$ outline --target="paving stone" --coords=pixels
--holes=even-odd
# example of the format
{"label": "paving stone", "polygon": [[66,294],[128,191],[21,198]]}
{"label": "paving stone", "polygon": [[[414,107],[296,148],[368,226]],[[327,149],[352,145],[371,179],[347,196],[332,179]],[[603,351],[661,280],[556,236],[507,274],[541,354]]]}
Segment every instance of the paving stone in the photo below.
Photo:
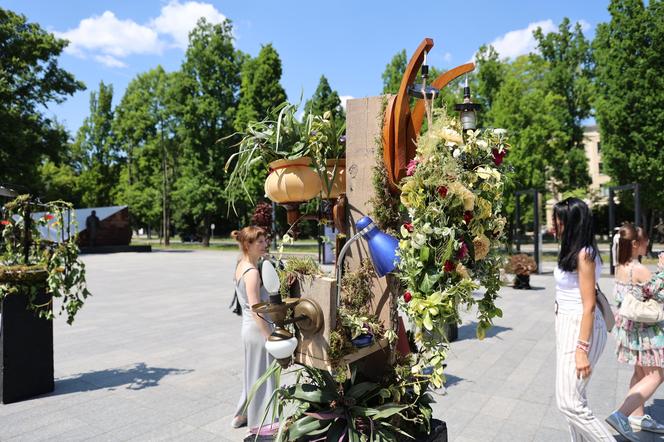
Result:
{"label": "paving stone", "polygon": [[[240,392],[243,363],[240,319],[226,308],[233,294],[232,272],[237,254],[233,252],[200,251],[175,253],[84,255],[92,294],[71,327],[60,318],[54,324],[56,389],[53,393],[19,403],[0,406],[0,440],[82,440],[107,441],[144,440],[204,440],[241,441],[247,430],[229,428]],[[475,338],[476,320],[474,310],[462,313],[461,340],[450,344],[445,395],[434,394],[433,415],[446,421],[451,441],[568,441],[567,424],[556,407],[554,394],[555,382],[554,283],[551,273],[531,276],[532,285],[542,289],[523,292],[504,287],[498,302],[504,314],[481,342]],[[588,398],[596,415],[601,419],[620,404],[627,391],[633,368],[615,361],[614,341],[611,336],[591,379]],[[657,391],[647,412],[664,421],[664,393]],[[600,283],[607,293],[612,293],[612,280],[605,274]],[[642,440],[657,440],[651,435],[643,434]]]}

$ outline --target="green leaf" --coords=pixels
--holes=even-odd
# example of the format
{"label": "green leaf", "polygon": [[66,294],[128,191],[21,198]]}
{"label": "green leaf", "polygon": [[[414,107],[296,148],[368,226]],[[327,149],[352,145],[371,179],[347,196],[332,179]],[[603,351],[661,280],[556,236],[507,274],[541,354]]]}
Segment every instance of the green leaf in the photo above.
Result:
{"label": "green leaf", "polygon": [[373,390],[379,389],[380,385],[375,383],[367,382],[363,382],[352,386],[345,394],[345,396],[354,397],[352,398],[358,399]]}
{"label": "green leaf", "polygon": [[293,423],[289,428],[289,440],[295,440],[303,436],[310,434],[328,426],[329,426],[329,422],[325,421],[322,421],[310,416],[304,416]]}
{"label": "green leaf", "polygon": [[299,384],[289,387],[288,390],[289,394],[292,398],[308,402],[321,404],[322,403],[326,404],[334,400],[339,398],[335,391],[324,390],[315,385],[309,384]]}
{"label": "green leaf", "polygon": [[420,259],[423,263],[427,263],[429,259],[430,254],[430,250],[429,247],[425,246],[424,246],[420,249],[420,253],[419,255]]}

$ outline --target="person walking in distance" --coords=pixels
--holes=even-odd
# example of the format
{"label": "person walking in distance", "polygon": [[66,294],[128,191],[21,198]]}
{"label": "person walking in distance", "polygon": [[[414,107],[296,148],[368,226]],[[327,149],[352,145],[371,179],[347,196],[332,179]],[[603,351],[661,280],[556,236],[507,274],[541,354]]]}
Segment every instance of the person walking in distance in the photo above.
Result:
{"label": "person walking in distance", "polygon": [[96,247],[97,235],[99,230],[100,224],[100,219],[96,215],[96,211],[92,210],[91,214],[86,219],[86,228],[89,246],[90,247]]}
{"label": "person walking in distance", "polygon": [[594,235],[592,212],[584,202],[576,198],[568,198],[554,205],[553,217],[556,236],[560,243],[560,250],[554,274],[556,285],[555,318],[556,344],[556,399],[558,408],[563,414],[567,421],[572,441],[611,441],[615,440],[607,428],[595,417],[588,404],[587,389],[593,370],[605,346],[607,338],[607,329],[601,314],[596,306],[595,285],[601,273],[601,263]]}

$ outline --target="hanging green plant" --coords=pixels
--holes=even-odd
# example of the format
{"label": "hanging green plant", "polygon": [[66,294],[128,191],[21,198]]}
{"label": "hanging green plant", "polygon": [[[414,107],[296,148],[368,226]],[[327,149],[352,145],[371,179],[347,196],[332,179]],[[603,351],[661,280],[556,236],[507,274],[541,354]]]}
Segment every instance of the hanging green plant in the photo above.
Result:
{"label": "hanging green plant", "polygon": [[[2,232],[0,246],[0,300],[7,296],[21,294],[28,297],[28,307],[47,319],[53,319],[52,299],[60,299],[60,314],[66,313],[70,325],[90,293],[87,289],[85,275],[85,265],[78,257],[79,249],[76,243],[76,221],[73,217],[73,205],[63,201],[44,203],[35,202],[29,195],[21,195],[4,206],[2,219],[0,225]],[[38,295],[44,288],[50,297],[48,304],[38,304],[36,300]],[[47,233],[45,239],[39,229],[45,229]],[[33,216],[38,211],[44,214],[38,217]]]}

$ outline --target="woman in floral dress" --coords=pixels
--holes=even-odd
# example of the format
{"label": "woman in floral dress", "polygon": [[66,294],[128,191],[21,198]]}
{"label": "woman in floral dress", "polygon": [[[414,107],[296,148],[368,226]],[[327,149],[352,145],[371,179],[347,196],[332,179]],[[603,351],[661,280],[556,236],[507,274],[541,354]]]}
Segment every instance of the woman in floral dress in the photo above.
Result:
{"label": "woman in floral dress", "polygon": [[[630,440],[638,440],[631,429],[660,433],[664,433],[664,426],[645,413],[644,405],[664,380],[664,323],[645,324],[626,319],[617,313],[614,333],[617,341],[617,355],[619,362],[626,363],[634,366],[634,372],[630,384],[630,389],[622,405],[607,420],[615,429]],[[615,298],[617,306],[621,305],[626,296],[633,296],[640,301],[652,299],[664,304],[664,255],[660,255],[658,273],[654,275],[643,265],[639,262],[638,257],[646,253],[649,238],[642,228],[636,228],[630,224],[624,224],[619,231],[618,254],[618,263],[615,274]]]}

